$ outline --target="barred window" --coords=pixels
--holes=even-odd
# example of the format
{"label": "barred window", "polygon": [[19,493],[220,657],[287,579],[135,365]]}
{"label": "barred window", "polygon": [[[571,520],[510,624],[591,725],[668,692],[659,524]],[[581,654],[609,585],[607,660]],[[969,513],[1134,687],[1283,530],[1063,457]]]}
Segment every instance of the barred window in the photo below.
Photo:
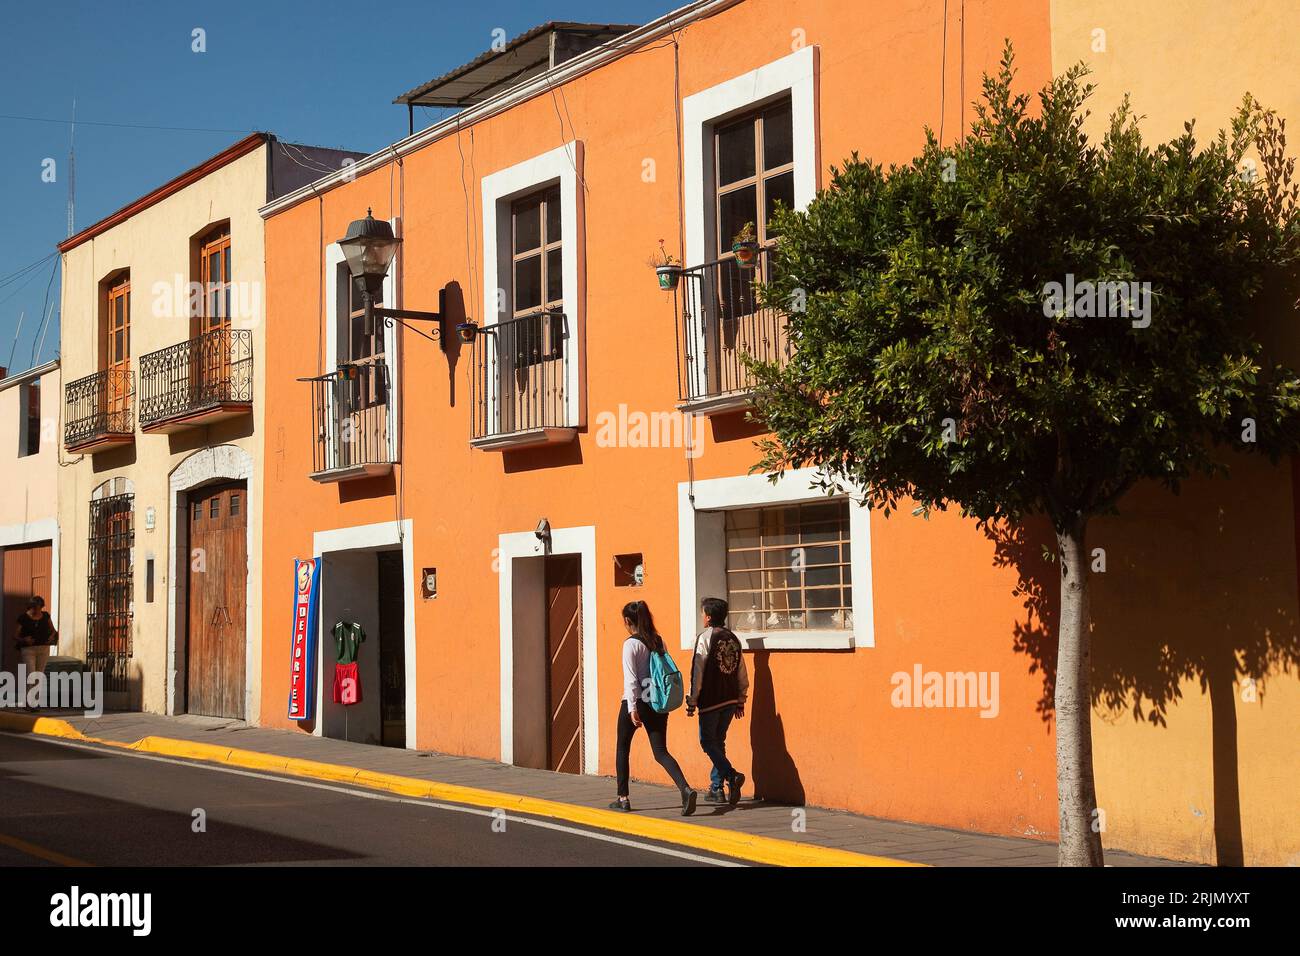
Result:
{"label": "barred window", "polygon": [[849,502],[845,500],[727,511],[725,518],[726,564],[731,627],[739,631],[852,630],[852,613]]}

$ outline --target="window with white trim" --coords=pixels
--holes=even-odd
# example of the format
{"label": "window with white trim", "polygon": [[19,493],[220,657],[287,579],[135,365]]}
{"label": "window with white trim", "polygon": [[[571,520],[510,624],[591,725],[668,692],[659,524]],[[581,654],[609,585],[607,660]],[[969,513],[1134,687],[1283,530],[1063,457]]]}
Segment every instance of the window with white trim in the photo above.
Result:
{"label": "window with white trim", "polygon": [[848,501],[840,500],[727,511],[725,515],[727,598],[730,608],[729,625],[734,629],[754,632],[800,630],[852,630],[852,569]]}

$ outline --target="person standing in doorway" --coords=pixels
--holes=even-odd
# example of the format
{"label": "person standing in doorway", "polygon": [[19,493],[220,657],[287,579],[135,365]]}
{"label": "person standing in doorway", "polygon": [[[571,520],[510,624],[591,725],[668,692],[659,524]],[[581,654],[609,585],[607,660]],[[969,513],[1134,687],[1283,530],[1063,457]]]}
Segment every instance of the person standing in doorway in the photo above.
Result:
{"label": "person standing in doorway", "polygon": [[50,647],[58,642],[58,633],[53,624],[49,613],[44,610],[45,602],[41,596],[33,596],[27,603],[26,611],[19,616],[14,634],[15,643],[19,649],[21,662],[25,668],[29,682],[34,674],[43,674],[50,655]]}
{"label": "person standing in doorway", "polygon": [[700,745],[712,762],[710,791],[705,796],[706,802],[736,804],[739,800],[746,777],[734,768],[726,754],[726,736],[732,720],[743,717],[749,683],[739,638],[726,626],[729,607],[726,601],[718,598],[705,598],[702,602],[702,630],[696,641],[691,676],[691,689],[686,701],[688,717],[699,711]]}
{"label": "person standing in doorway", "polygon": [[631,741],[637,729],[644,726],[656,761],[663,767],[680,791],[683,816],[693,815],[699,795],[688,784],[678,763],[667,749],[666,738],[668,714],[657,713],[649,704],[650,669],[651,653],[665,653],[664,642],[657,632],[649,608],[643,600],[627,603],[622,611],[623,621],[628,636],[624,642],[622,652],[624,687],[617,724],[616,770],[617,774],[617,800],[609,805],[611,809],[627,812],[632,810],[629,797],[629,762]]}

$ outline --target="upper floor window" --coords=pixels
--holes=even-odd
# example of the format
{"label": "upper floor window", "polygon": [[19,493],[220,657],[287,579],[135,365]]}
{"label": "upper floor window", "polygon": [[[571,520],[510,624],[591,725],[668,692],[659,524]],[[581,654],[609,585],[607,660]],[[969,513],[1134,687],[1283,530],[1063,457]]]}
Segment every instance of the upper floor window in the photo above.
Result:
{"label": "upper floor window", "polygon": [[20,438],[19,458],[36,454],[40,451],[41,424],[41,408],[40,379],[36,378],[20,386],[19,406],[20,410],[19,432]]}
{"label": "upper floor window", "polygon": [[794,205],[794,151],[791,102],[788,98],[716,127],[714,131],[715,207],[717,230],[716,240],[719,257],[729,257],[733,239],[748,224],[753,224],[758,243],[768,245],[776,238],[770,224],[778,202],[791,209]]}
{"label": "upper floor window", "polygon": [[201,239],[199,245],[200,284],[204,294],[196,331],[200,335],[208,332],[229,329],[231,325],[231,240],[229,224],[225,224],[216,228]]}
{"label": "upper floor window", "polygon": [[124,272],[119,276],[111,279],[107,285],[106,307],[101,330],[102,335],[101,368],[109,370],[117,370],[129,367],[130,352],[130,284],[129,273]]}
{"label": "upper floor window", "polygon": [[340,341],[340,363],[360,366],[354,380],[349,380],[346,385],[353,408],[359,410],[385,405],[388,401],[385,346],[386,338],[384,321],[376,319],[371,335],[365,332],[364,308],[362,298],[344,264],[341,280],[346,283],[348,303],[347,334],[344,341]]}
{"label": "upper floor window", "polygon": [[[560,190],[557,185],[514,201],[511,206],[512,263],[512,319],[524,319],[546,313],[562,313],[564,302],[562,255],[563,243]],[[518,323],[516,367],[534,365],[546,359],[557,359],[562,356],[563,342],[561,322],[537,321]]]}
{"label": "upper floor window", "polygon": [[344,264],[339,279],[347,285],[347,333],[339,343],[340,351],[339,362],[375,364],[383,361],[385,351],[384,321],[376,320],[372,334],[365,334],[364,307],[362,297]]}

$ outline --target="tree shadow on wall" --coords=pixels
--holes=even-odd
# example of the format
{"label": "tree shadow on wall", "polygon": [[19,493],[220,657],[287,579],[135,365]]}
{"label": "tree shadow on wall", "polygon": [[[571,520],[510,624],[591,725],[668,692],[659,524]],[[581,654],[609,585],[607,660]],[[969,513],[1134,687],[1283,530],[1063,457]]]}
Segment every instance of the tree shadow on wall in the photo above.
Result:
{"label": "tree shadow on wall", "polygon": [[[1266,706],[1269,680],[1300,671],[1300,634],[1297,620],[1296,529],[1276,517],[1292,514],[1288,471],[1256,458],[1235,460],[1232,481],[1189,481],[1177,497],[1152,484],[1135,490],[1121,503],[1120,516],[1094,520],[1088,532],[1087,550],[1103,549],[1107,570],[1091,575],[1092,645],[1092,703],[1095,709],[1165,728],[1187,682],[1194,680],[1210,703],[1215,845],[1218,865],[1244,866],[1237,733],[1237,707]],[[1045,723],[1052,724],[1060,582],[1057,563],[1049,557],[1056,543],[1048,520],[1036,518],[1016,527],[999,527],[986,532],[995,545],[995,566],[1015,569],[1025,614],[1012,633],[1015,650],[1030,657],[1029,673],[1042,675],[1043,692],[1036,706]]]}

